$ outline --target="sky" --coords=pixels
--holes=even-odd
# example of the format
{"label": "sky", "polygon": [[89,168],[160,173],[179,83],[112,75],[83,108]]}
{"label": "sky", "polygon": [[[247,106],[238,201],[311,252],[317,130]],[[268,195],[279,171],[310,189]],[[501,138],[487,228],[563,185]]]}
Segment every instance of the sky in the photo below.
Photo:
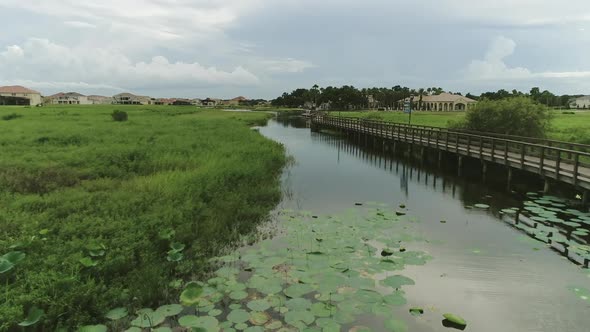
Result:
{"label": "sky", "polygon": [[0,0],[0,85],[21,85],[38,90],[45,95],[63,91],[110,95],[122,92],[130,92],[154,97],[231,98],[238,96],[271,99],[299,87],[353,85],[357,87],[441,87],[447,91],[477,94],[500,89],[528,91],[534,86],[561,94],[590,94],[590,4],[585,0],[211,0]]}

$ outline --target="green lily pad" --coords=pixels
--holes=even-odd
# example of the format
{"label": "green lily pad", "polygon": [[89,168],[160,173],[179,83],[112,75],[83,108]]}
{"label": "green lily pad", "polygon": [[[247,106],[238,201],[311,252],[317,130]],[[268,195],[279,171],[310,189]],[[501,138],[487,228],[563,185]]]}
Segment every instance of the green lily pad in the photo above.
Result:
{"label": "green lily pad", "polygon": [[18,264],[20,262],[25,259],[26,255],[25,253],[18,251],[12,251],[2,256],[2,258],[10,262],[14,265]]}
{"label": "green lily pad", "polygon": [[268,322],[271,318],[271,317],[268,313],[264,312],[251,312],[250,315],[249,321],[254,325],[259,326],[263,325]]}
{"label": "green lily pad", "polygon": [[285,314],[285,322],[293,326],[301,325],[301,323],[304,325],[309,325],[313,323],[315,319],[314,315],[309,311],[290,311]]}
{"label": "green lily pad", "polygon": [[242,300],[248,297],[248,293],[244,291],[240,290],[239,291],[235,291],[230,293],[229,296],[232,300]]}
{"label": "green lily pad", "polygon": [[165,321],[165,316],[158,312],[156,312],[150,309],[142,309],[137,312],[138,317],[132,321],[131,320],[131,325],[142,328],[147,328],[156,327]]}
{"label": "green lily pad", "polygon": [[307,299],[303,298],[296,298],[286,301],[285,306],[291,310],[306,310],[310,308],[312,304],[310,303],[312,302]]}
{"label": "green lily pad", "polygon": [[286,295],[291,298],[296,298],[301,297],[313,291],[312,287],[306,284],[293,284],[284,290],[285,295]]}
{"label": "green lily pad", "polygon": [[178,262],[182,260],[184,258],[184,254],[181,252],[176,251],[173,251],[169,252],[166,258],[169,262]]}
{"label": "green lily pad", "polygon": [[25,320],[17,324],[20,326],[25,327],[26,327],[34,325],[39,322],[43,315],[44,315],[44,311],[41,309],[34,306],[29,309],[28,314]]}
{"label": "green lily pad", "polygon": [[93,259],[89,257],[85,257],[79,260],[79,262],[85,267],[90,268],[88,267],[93,267],[98,265],[98,262],[93,260]]}
{"label": "green lily pad", "polygon": [[171,244],[170,247],[173,251],[179,252],[184,250],[186,246],[185,245],[185,244],[179,242],[175,242]]}
{"label": "green lily pad", "polygon": [[180,301],[183,305],[188,306],[192,306],[198,304],[201,296],[203,293],[203,288],[197,284],[196,283],[192,283],[188,285],[187,286],[183,291],[180,296]]}
{"label": "green lily pad", "polygon": [[168,305],[164,305],[159,308],[155,311],[161,313],[162,315],[166,317],[170,317],[175,316],[179,314],[183,311],[183,307],[181,305],[177,304],[172,304]]}
{"label": "green lily pad", "polygon": [[111,310],[105,314],[105,316],[107,319],[114,320],[118,320],[124,318],[128,316],[128,312],[126,308],[122,307],[120,307]]}
{"label": "green lily pad", "polygon": [[409,309],[410,314],[412,314],[414,316],[419,316],[423,314],[424,314],[424,309],[420,307],[414,307]]}
{"label": "green lily pad", "polygon": [[0,258],[0,273],[5,273],[13,269],[14,268],[14,264],[7,260],[3,258]]}
{"label": "green lily pad", "polygon": [[271,306],[268,302],[267,300],[263,299],[259,300],[255,300],[248,302],[247,307],[252,310],[254,311],[258,311],[260,312],[268,310]]}
{"label": "green lily pad", "polygon": [[475,207],[479,209],[489,209],[490,207],[490,206],[486,204],[482,204],[481,203],[477,204],[474,204],[474,208]]}
{"label": "green lily pad", "polygon": [[159,327],[155,329],[152,329],[152,332],[172,332],[172,329],[168,327]]}
{"label": "green lily pad", "polygon": [[404,332],[408,331],[408,328],[405,322],[392,318],[390,319],[389,319],[384,322],[384,326],[390,331],[395,332]]}
{"label": "green lily pad", "polygon": [[384,285],[391,287],[395,289],[402,287],[400,286],[409,285],[413,285],[416,283],[411,279],[401,275],[397,275],[386,278],[381,283]]}
{"label": "green lily pad", "polygon": [[235,309],[237,310],[233,310],[228,314],[227,319],[228,320],[232,322],[237,324],[242,323],[244,323],[248,321],[250,317],[248,312],[242,309]]}
{"label": "green lily pad", "polygon": [[447,314],[443,314],[443,317],[450,322],[456,324],[460,326],[466,326],[467,324],[467,323],[464,319],[459,316],[454,314],[446,313]]}
{"label": "green lily pad", "polygon": [[88,326],[83,326],[77,331],[82,332],[107,332],[107,327],[104,325],[86,325]]}

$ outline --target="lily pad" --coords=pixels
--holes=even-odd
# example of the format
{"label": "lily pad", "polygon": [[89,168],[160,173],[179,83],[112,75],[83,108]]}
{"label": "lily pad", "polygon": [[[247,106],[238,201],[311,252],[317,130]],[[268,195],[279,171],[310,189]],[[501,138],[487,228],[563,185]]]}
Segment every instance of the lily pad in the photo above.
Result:
{"label": "lily pad", "polygon": [[265,299],[260,299],[262,300],[255,300],[248,302],[247,307],[253,311],[257,311],[260,312],[268,310],[271,306]]}
{"label": "lily pad", "polygon": [[474,204],[474,208],[475,207],[479,209],[489,209],[490,207],[489,205],[480,203],[478,204]]}
{"label": "lily pad", "polygon": [[153,310],[149,309],[143,309],[138,311],[138,317],[132,321],[131,320],[131,325],[142,328],[148,328],[155,327],[159,325],[164,322],[165,316],[158,312],[154,312]]}
{"label": "lily pad", "polygon": [[25,253],[18,251],[12,251],[2,256],[2,258],[10,262],[14,265],[18,264],[20,262],[25,259],[26,255]]}
{"label": "lily pad", "polygon": [[251,312],[250,315],[249,321],[254,325],[259,326],[263,325],[268,322],[271,318],[271,317],[268,313],[264,312]]}
{"label": "lily pad", "polygon": [[188,306],[192,306],[198,304],[201,296],[203,293],[203,288],[196,283],[192,283],[188,285],[187,286],[180,296],[180,301],[183,305]]}
{"label": "lily pad", "polygon": [[244,323],[248,321],[250,317],[248,312],[242,309],[235,309],[237,310],[233,310],[228,314],[227,319],[232,322],[237,324],[242,323]]}
{"label": "lily pad", "polygon": [[443,314],[443,316],[445,319],[454,324],[461,326],[466,326],[467,324],[467,322],[461,317],[457,315],[448,313]]}
{"label": "lily pad", "polygon": [[408,328],[405,322],[392,318],[390,319],[389,319],[384,322],[384,326],[390,331],[395,332],[404,332],[408,331]]}
{"label": "lily pad", "polygon": [[126,308],[122,307],[120,307],[111,310],[105,314],[105,316],[107,319],[114,320],[118,320],[124,318],[128,316],[128,312]]}
{"label": "lily pad", "polygon": [[170,317],[175,316],[179,314],[183,311],[183,307],[181,305],[177,304],[172,304],[168,305],[164,305],[158,308],[156,311],[160,313],[164,316],[166,317]]}
{"label": "lily pad", "polygon": [[400,286],[409,285],[413,285],[416,283],[411,279],[401,275],[396,275],[387,278],[382,281],[382,284],[391,287],[395,289],[402,287]]}
{"label": "lily pad", "polygon": [[424,314],[424,309],[420,307],[414,307],[409,309],[410,314],[412,314],[414,316],[419,316],[423,314]]}
{"label": "lily pad", "polygon": [[39,322],[43,315],[44,315],[44,311],[41,309],[34,306],[29,309],[28,314],[25,320],[17,324],[20,326],[25,327],[26,327],[34,325]]}
{"label": "lily pad", "polygon": [[285,295],[289,296],[291,298],[296,298],[301,297],[313,291],[312,287],[306,284],[293,284],[284,290]]}
{"label": "lily pad", "polygon": [[14,264],[7,260],[3,258],[0,258],[0,273],[5,273],[13,269],[14,268]]}
{"label": "lily pad", "polygon": [[107,327],[104,325],[86,325],[88,326],[83,326],[77,331],[82,332],[107,332]]}
{"label": "lily pad", "polygon": [[79,260],[79,262],[85,267],[90,268],[88,267],[93,267],[98,265],[98,262],[93,260],[93,259],[89,257],[85,257]]}

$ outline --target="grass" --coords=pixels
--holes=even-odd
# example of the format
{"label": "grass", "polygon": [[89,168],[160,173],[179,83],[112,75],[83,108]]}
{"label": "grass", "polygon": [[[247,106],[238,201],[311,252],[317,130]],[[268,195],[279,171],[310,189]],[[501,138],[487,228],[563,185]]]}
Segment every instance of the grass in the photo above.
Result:
{"label": "grass", "polygon": [[[23,252],[27,256],[11,270],[0,275],[0,331],[15,328],[33,305],[46,311],[42,327],[53,330],[58,325],[72,330],[79,325],[99,322],[108,310],[121,305],[143,306],[163,304],[177,295],[175,280],[182,277],[204,275],[209,268],[208,259],[249,235],[280,199],[279,176],[285,161],[284,147],[263,137],[247,126],[265,122],[270,115],[265,113],[237,113],[197,110],[191,107],[157,106],[119,106],[107,105],[83,107],[0,108],[0,116],[15,114],[23,116],[0,122],[0,235],[0,256],[11,251]],[[110,114],[116,109],[127,112],[130,120],[124,122],[114,122]],[[185,246],[181,253],[169,254],[173,241]]]}
{"label": "grass", "polygon": [[[548,134],[548,138],[558,140],[586,144],[590,144],[590,112],[584,111],[575,112],[575,114],[565,114],[561,111],[553,111],[554,117]],[[419,125],[441,127],[447,127],[452,123],[462,120],[465,116],[465,112],[414,112],[412,115],[412,124]],[[342,117],[355,117],[366,118],[368,117],[373,119],[399,123],[408,123],[408,114],[398,111],[394,112],[341,112]],[[338,116],[339,112],[330,112],[331,115]]]}

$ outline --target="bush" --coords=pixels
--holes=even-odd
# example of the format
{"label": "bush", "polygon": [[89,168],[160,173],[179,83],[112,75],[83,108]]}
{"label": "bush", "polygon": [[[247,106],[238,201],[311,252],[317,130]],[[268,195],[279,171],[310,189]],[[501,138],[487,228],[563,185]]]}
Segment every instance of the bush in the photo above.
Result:
{"label": "bush", "polygon": [[575,114],[575,112],[571,111],[563,111],[562,114]]}
{"label": "bush", "polygon": [[118,110],[114,110],[112,114],[111,115],[114,121],[123,122],[128,120],[128,115],[126,112]]}
{"label": "bush", "polygon": [[384,119],[383,114],[376,112],[371,112],[364,116],[364,119],[371,120],[382,120]]}
{"label": "bush", "polygon": [[15,119],[20,118],[23,116],[15,113],[11,113],[13,114],[9,114],[2,117],[3,120],[7,121]]}
{"label": "bush", "polygon": [[544,137],[549,128],[551,119],[551,114],[549,108],[527,97],[516,97],[496,101],[488,100],[481,101],[472,109],[467,111],[465,119],[463,121],[453,124],[453,128],[484,132],[490,132],[511,135],[515,135],[533,137]]}

